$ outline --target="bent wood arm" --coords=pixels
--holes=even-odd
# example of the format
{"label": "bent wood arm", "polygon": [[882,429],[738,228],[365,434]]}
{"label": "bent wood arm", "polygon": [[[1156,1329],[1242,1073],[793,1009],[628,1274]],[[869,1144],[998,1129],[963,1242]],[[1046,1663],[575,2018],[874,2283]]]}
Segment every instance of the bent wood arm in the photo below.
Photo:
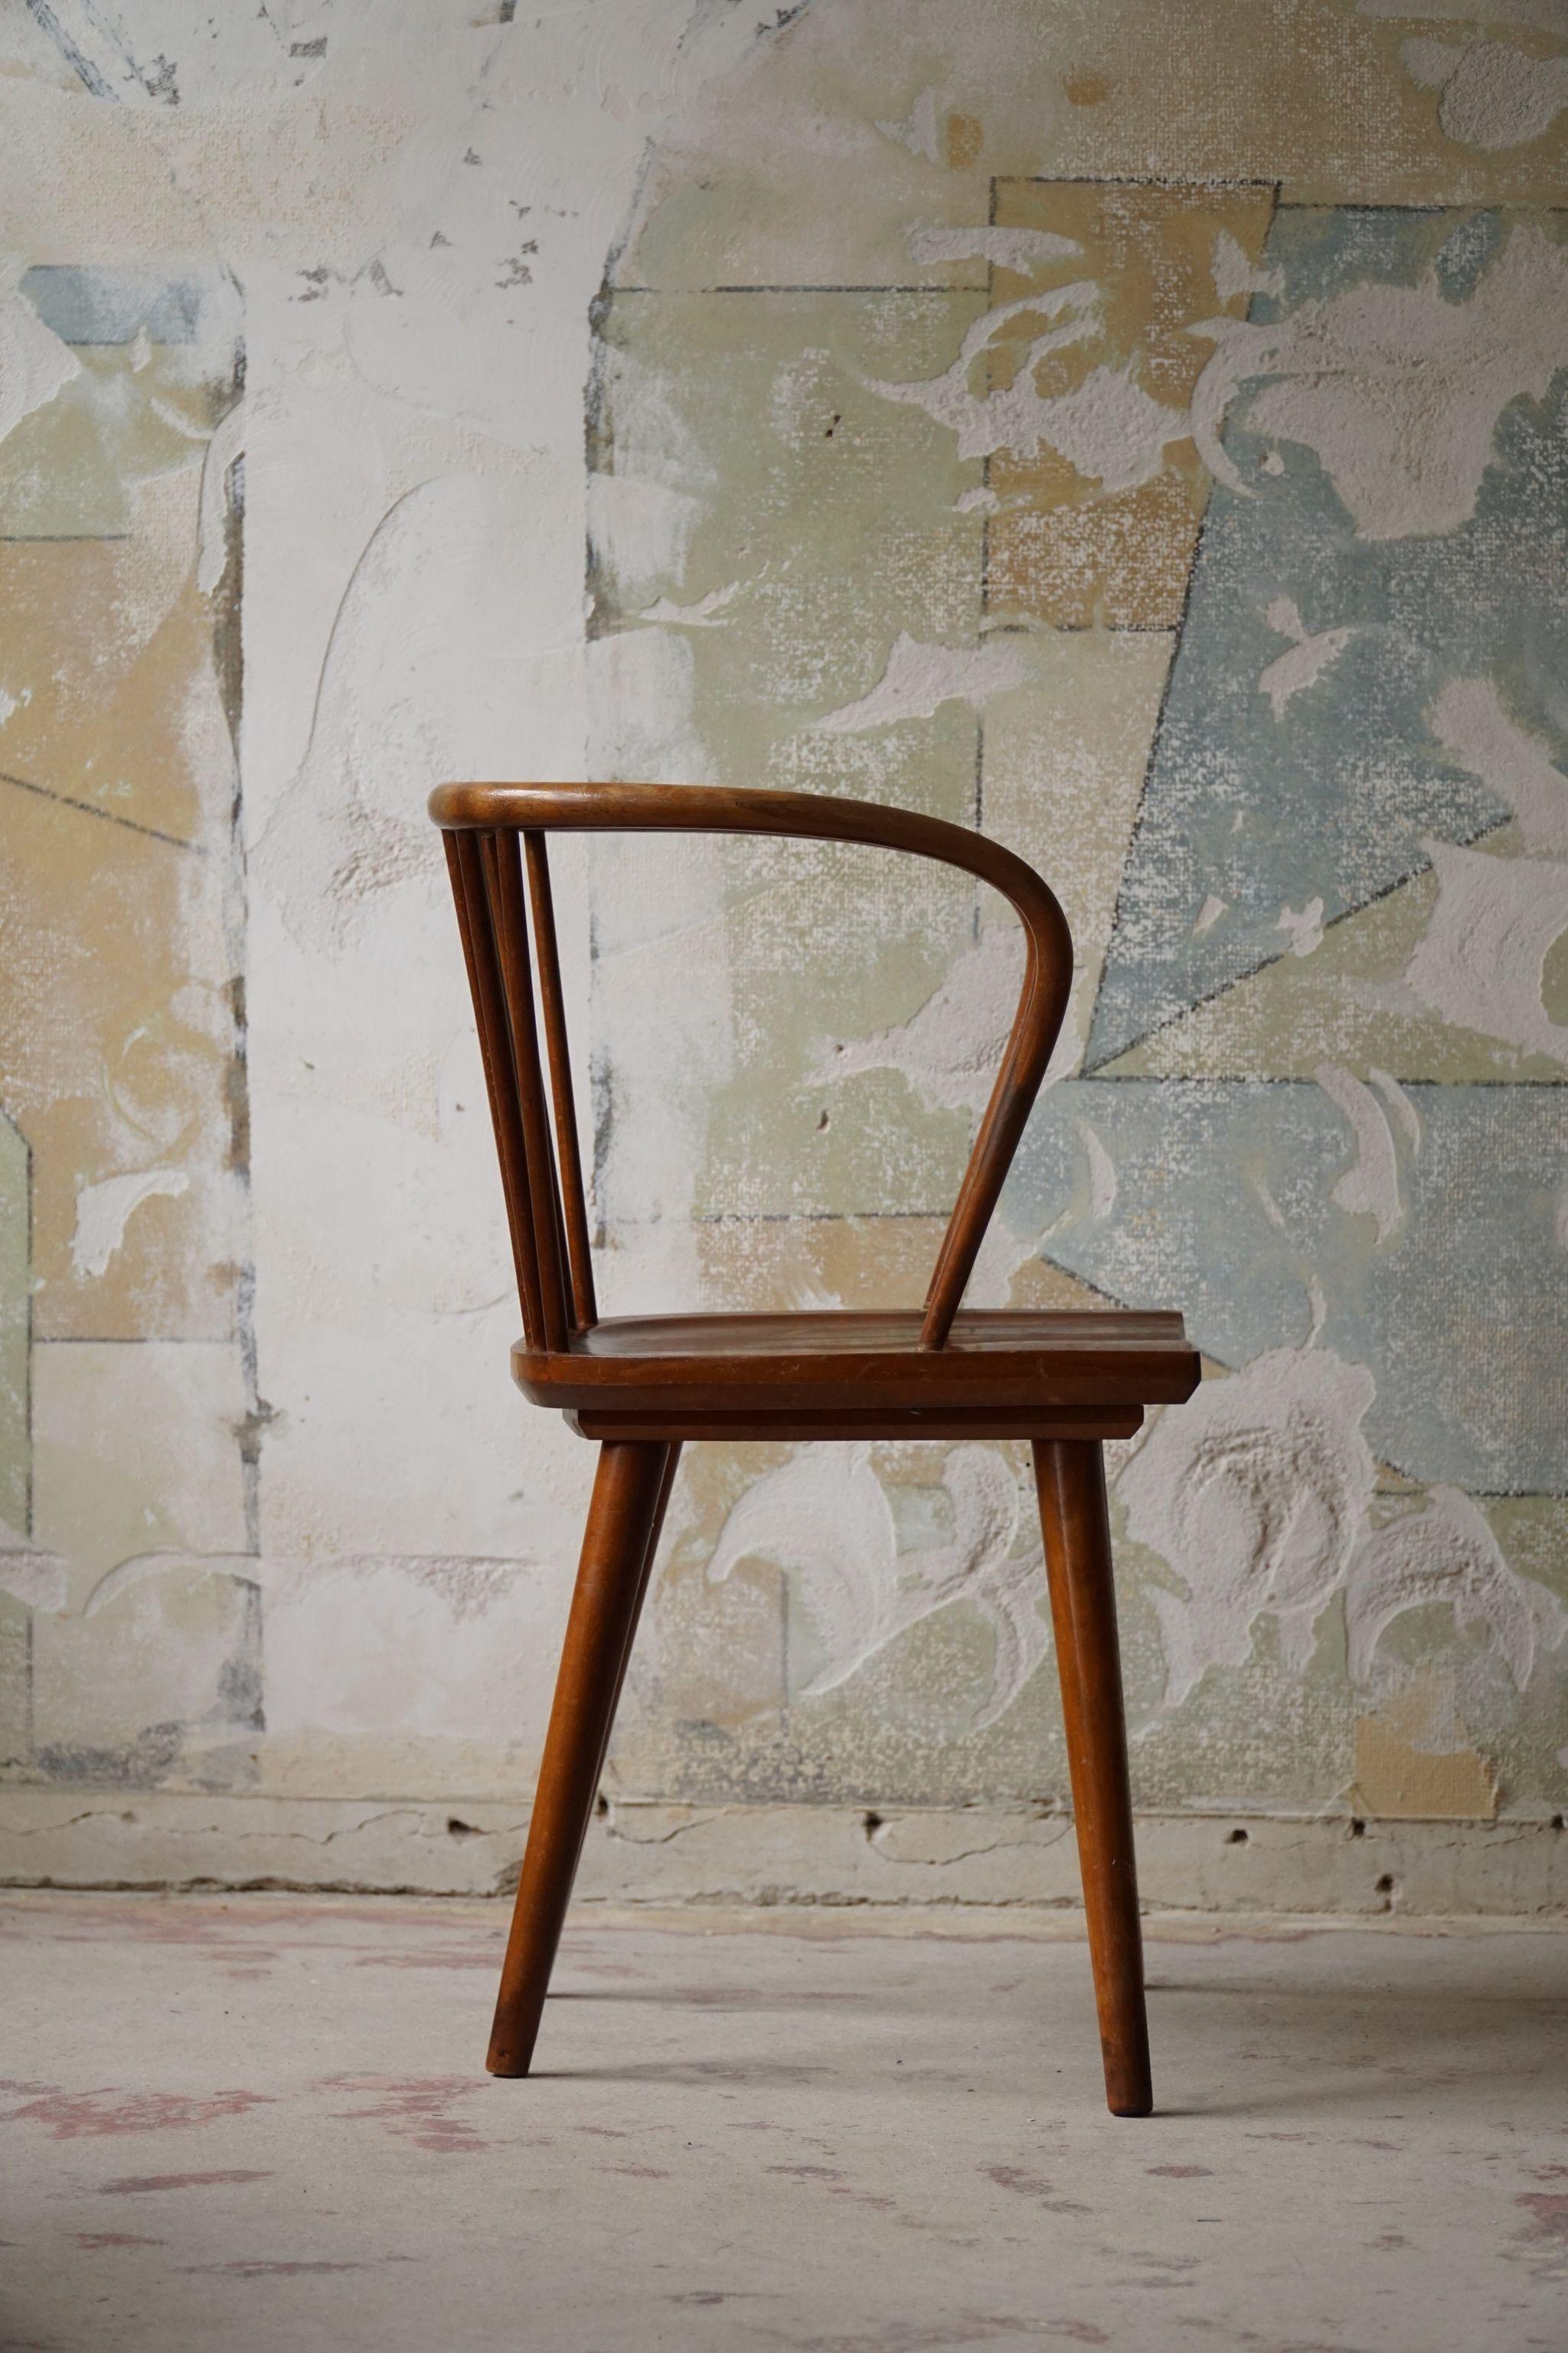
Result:
{"label": "bent wood arm", "polygon": [[964,870],[1003,893],[1019,915],[1026,938],[1026,969],[1017,1013],[939,1252],[925,1302],[921,1345],[936,1349],[945,1342],[1054,1046],[1067,1007],[1072,964],[1070,934],[1058,901],[1041,878],[1014,853],[970,830],[937,818],[850,798],[774,790],[636,784],[487,785],[453,783],[438,787],[428,802],[432,819],[447,832],[605,830],[751,834],[844,841],[905,851]]}

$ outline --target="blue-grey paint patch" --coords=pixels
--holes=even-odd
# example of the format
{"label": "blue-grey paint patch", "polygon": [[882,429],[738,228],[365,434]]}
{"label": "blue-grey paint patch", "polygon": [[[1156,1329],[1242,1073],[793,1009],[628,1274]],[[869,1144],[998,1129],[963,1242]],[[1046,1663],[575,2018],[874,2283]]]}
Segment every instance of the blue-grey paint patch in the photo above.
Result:
{"label": "blue-grey paint patch", "polygon": [[[1091,1030],[1087,1066],[1098,1068],[1159,1027],[1287,951],[1279,913],[1321,898],[1327,920],[1365,904],[1424,867],[1423,836],[1468,842],[1507,817],[1501,801],[1442,754],[1426,719],[1438,689],[1457,676],[1489,674],[1519,723],[1539,733],[1557,757],[1568,756],[1568,607],[1563,599],[1563,509],[1568,495],[1568,377],[1560,376],[1546,402],[1517,399],[1501,413],[1472,520],[1449,533],[1379,541],[1362,539],[1315,452],[1294,442],[1280,445],[1281,473],[1259,470],[1271,441],[1246,428],[1246,395],[1235,400],[1224,443],[1253,496],[1215,485]],[[1259,321],[1369,280],[1412,285],[1435,266],[1458,296],[1471,292],[1500,234],[1499,215],[1333,210],[1282,210],[1270,234],[1268,260],[1285,273],[1282,297],[1256,303]],[[1265,617],[1279,597],[1293,599],[1306,630],[1354,629],[1340,656],[1277,714],[1258,681],[1289,644]],[[1224,913],[1194,936],[1208,900],[1224,901]]]}
{"label": "blue-grey paint patch", "polygon": [[[1397,1145],[1404,1221],[1380,1246],[1372,1215],[1345,1211],[1331,1196],[1356,1155],[1350,1125],[1321,1087],[1304,1082],[1082,1080],[1053,1088],[1033,1119],[1008,1196],[1013,1224],[1069,1208],[1043,1254],[1128,1305],[1183,1308],[1198,1345],[1233,1367],[1270,1347],[1307,1342],[1315,1318],[1310,1284],[1321,1291],[1321,1345],[1373,1371],[1378,1390],[1365,1426],[1373,1451],[1405,1473],[1485,1493],[1557,1493],[1568,1489],[1568,1262],[1553,1234],[1554,1204],[1568,1160],[1568,1086],[1408,1086],[1423,1128],[1418,1149]],[[1094,1214],[1083,1126],[1095,1132],[1117,1174],[1116,1198],[1106,1214]]]}
{"label": "blue-grey paint patch", "polygon": [[131,343],[143,329],[153,343],[181,344],[196,340],[204,306],[216,297],[222,282],[216,275],[172,279],[158,271],[68,265],[37,265],[25,271],[20,289],[45,325],[68,344],[114,345]]}
{"label": "blue-grey paint patch", "polygon": [[1446,300],[1456,304],[1470,300],[1483,274],[1496,258],[1504,241],[1506,220],[1501,211],[1473,214],[1448,236],[1436,259],[1437,278]]}

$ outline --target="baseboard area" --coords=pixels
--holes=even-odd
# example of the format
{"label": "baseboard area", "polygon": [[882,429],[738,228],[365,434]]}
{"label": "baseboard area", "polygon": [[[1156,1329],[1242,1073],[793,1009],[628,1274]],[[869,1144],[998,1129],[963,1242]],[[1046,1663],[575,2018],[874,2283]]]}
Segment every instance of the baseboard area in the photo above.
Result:
{"label": "baseboard area", "polygon": [[[355,1800],[13,1787],[0,1791],[0,1883],[26,1886],[283,1888],[461,1895],[502,1895],[514,1884],[527,1827],[526,1808],[490,1801]],[[1070,1817],[1022,1808],[889,1809],[752,1805],[693,1806],[618,1799],[593,1822],[579,1881],[579,1900],[652,1905],[1073,1906],[1080,1899]],[[1244,1813],[1141,1816],[1137,1828],[1141,1892],[1157,1910],[1568,1918],[1568,1838],[1559,1820],[1476,1821],[1378,1820]]]}

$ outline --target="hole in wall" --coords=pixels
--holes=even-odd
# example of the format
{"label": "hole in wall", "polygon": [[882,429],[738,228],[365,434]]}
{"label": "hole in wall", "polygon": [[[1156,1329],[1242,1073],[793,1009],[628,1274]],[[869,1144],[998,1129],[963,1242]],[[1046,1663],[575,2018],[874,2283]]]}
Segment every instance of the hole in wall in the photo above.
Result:
{"label": "hole in wall", "polygon": [[455,1839],[462,1840],[481,1834],[479,1827],[454,1816],[447,1819],[446,1825],[447,1835]]}
{"label": "hole in wall", "polygon": [[1393,1894],[1395,1883],[1393,1873],[1384,1873],[1379,1876],[1374,1884],[1375,1891],[1381,1894]]}
{"label": "hole in wall", "polygon": [[1237,1826],[1231,1831],[1227,1835],[1225,1842],[1228,1845],[1237,1845],[1249,1843],[1249,1833],[1246,1828]]}
{"label": "hole in wall", "polygon": [[609,1816],[610,1805],[607,1796],[601,1791],[595,1799],[594,1810],[596,1818],[602,1819]]}
{"label": "hole in wall", "polygon": [[1352,1818],[1350,1824],[1350,1836],[1353,1839],[1364,1838],[1366,1831],[1366,1824],[1364,1820],[1360,1818]]}
{"label": "hole in wall", "polygon": [[862,1825],[865,1835],[868,1841],[874,1838],[878,1831],[883,1826],[884,1819],[879,1813],[873,1810],[867,1810],[862,1817]]}
{"label": "hole in wall", "polygon": [[1551,1817],[1551,1828],[1556,1831],[1563,1831],[1568,1825],[1568,1819],[1561,1812]]}

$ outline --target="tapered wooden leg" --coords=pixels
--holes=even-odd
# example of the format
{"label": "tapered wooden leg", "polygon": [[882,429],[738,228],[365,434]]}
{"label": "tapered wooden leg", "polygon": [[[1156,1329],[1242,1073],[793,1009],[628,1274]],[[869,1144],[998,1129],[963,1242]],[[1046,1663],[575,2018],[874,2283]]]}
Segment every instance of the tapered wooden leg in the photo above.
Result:
{"label": "tapered wooden leg", "polygon": [[1109,2106],[1118,2116],[1145,2116],[1152,2105],[1124,1718],[1108,1516],[1100,1446],[1094,1440],[1037,1441],[1033,1451],[1041,1515]]}
{"label": "tapered wooden leg", "polygon": [[518,2077],[528,2073],[557,1947],[593,1806],[679,1448],[659,1441],[605,1441],[601,1450],[486,2063],[494,2074]]}

